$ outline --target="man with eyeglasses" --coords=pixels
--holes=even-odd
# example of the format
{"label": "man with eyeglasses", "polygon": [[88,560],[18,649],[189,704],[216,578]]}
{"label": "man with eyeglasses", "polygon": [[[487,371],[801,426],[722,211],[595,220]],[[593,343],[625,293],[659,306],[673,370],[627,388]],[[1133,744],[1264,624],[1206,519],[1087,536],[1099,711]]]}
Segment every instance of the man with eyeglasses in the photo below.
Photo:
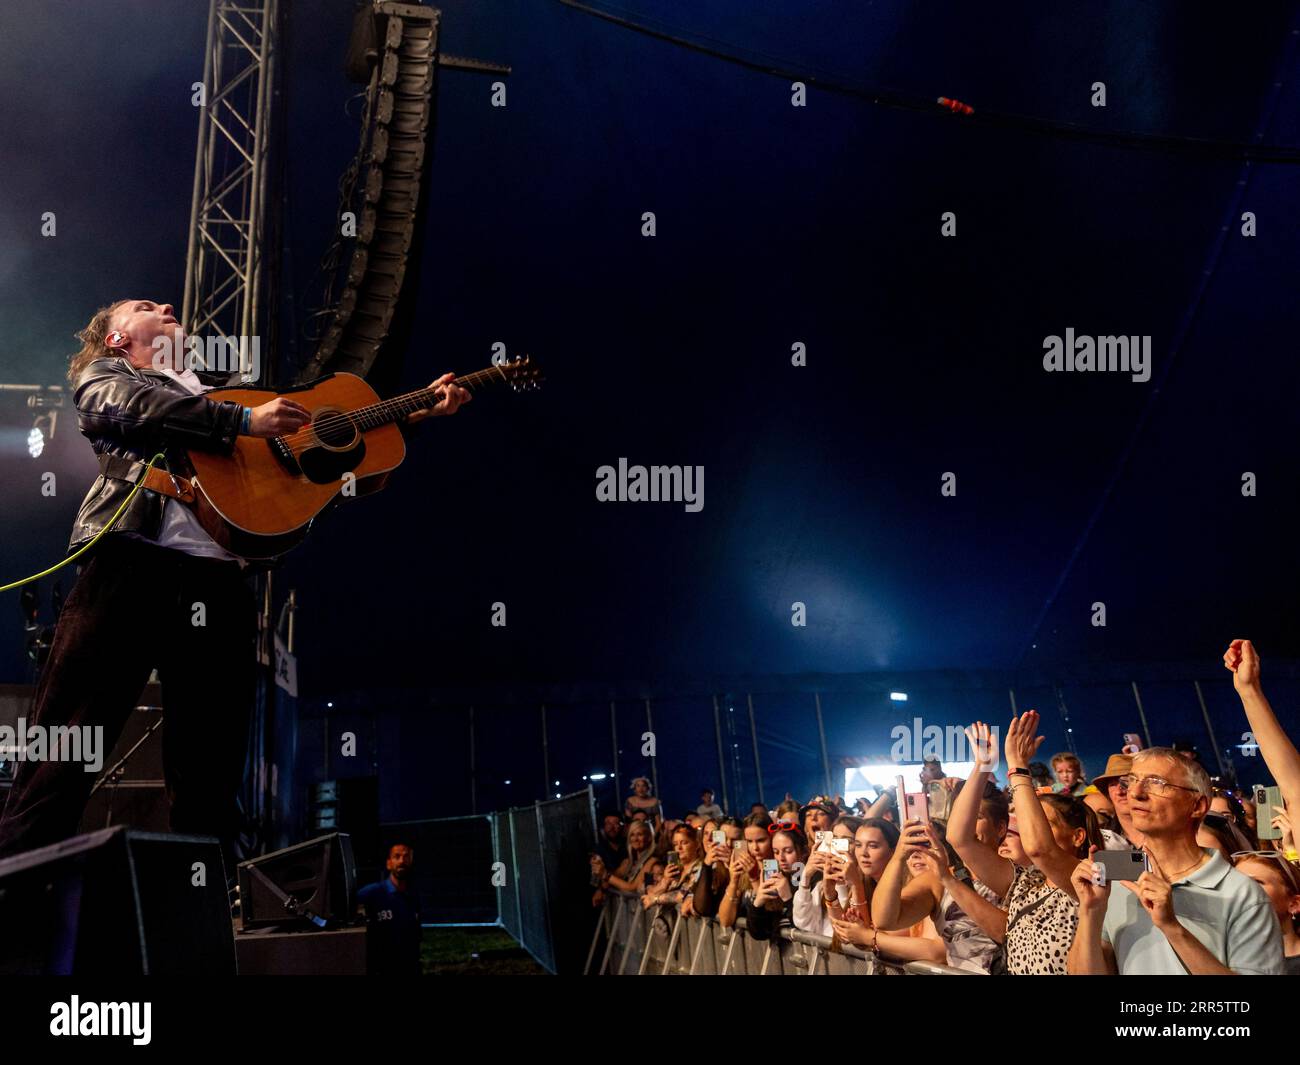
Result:
{"label": "man with eyeglasses", "polygon": [[1221,854],[1196,845],[1196,827],[1209,809],[1210,782],[1203,768],[1167,748],[1149,748],[1134,756],[1131,772],[1120,779],[1126,787],[1128,811],[1134,827],[1143,835],[1149,868],[1135,881],[1121,881],[1121,892],[1100,881],[1091,857],[1080,862],[1070,880],[1079,898],[1079,925],[1067,960],[1069,974],[1174,975],[1280,974],[1284,972],[1281,932],[1266,893],[1253,880],[1232,868]]}

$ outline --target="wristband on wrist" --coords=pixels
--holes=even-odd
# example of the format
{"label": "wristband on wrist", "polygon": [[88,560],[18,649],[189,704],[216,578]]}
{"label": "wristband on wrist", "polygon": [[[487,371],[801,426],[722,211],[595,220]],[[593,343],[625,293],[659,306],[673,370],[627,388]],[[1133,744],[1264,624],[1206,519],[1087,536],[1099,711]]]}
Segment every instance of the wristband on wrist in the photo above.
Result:
{"label": "wristband on wrist", "polygon": [[244,406],[243,413],[242,423],[240,431],[241,435],[250,435],[251,429],[252,407]]}
{"label": "wristband on wrist", "polygon": [[1008,776],[1022,775],[1031,779],[1032,781],[1032,775],[1027,768],[1013,768],[1008,770]]}

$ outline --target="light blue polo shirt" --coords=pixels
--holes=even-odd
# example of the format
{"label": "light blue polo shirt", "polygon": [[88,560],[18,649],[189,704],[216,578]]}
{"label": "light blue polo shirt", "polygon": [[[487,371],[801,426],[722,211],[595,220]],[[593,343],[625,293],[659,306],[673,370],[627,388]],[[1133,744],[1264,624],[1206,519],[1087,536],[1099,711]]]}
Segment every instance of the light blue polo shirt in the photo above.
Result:
{"label": "light blue polo shirt", "polygon": [[[1202,848],[1212,857],[1198,869],[1172,884],[1172,905],[1180,923],[1221,962],[1236,973],[1260,975],[1281,974],[1285,971],[1281,926],[1262,887],[1232,867],[1219,851]],[[1134,893],[1119,884],[1113,884],[1102,929],[1102,940],[1113,947],[1119,975],[1186,975],[1187,970],[1162,932],[1156,927]]]}

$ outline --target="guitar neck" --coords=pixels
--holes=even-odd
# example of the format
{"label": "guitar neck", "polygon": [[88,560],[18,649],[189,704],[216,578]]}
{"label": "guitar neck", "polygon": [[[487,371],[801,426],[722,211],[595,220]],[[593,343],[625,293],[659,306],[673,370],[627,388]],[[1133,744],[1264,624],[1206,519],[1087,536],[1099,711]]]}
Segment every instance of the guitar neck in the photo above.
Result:
{"label": "guitar neck", "polygon": [[[376,428],[397,421],[414,412],[435,406],[442,399],[433,389],[424,388],[350,411],[348,416],[362,431]],[[501,367],[491,366],[479,371],[455,378],[453,383],[474,395],[495,384],[509,383],[509,377]]]}

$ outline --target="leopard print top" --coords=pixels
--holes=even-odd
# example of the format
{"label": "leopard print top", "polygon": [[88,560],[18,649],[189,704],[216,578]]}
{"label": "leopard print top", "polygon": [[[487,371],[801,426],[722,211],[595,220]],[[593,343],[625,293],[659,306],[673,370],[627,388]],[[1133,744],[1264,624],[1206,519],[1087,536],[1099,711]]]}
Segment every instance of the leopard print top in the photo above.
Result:
{"label": "leopard print top", "polygon": [[1017,867],[1007,896],[1008,928],[1005,942],[1006,950],[1007,972],[1013,975],[1065,975],[1068,952],[1078,924],[1078,903],[1048,881],[1044,874],[1035,868],[1025,869]]}

